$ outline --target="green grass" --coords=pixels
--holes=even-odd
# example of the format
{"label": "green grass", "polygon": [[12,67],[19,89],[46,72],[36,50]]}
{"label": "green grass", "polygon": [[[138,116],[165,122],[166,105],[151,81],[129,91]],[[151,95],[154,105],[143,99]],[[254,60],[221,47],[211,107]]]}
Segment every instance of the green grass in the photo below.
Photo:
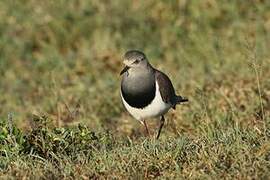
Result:
{"label": "green grass", "polygon": [[[270,50],[270,2],[254,0],[246,1],[198,1],[194,0],[188,1],[126,1],[122,0],[108,1],[84,0],[37,1],[31,0],[2,0],[0,4],[0,170],[0,178],[61,179],[111,178],[124,179],[158,178],[227,179],[266,179],[270,177]],[[175,87],[177,93],[189,98],[190,102],[171,111],[166,116],[166,123],[159,141],[145,137],[144,128],[126,112],[121,103],[119,95],[120,78],[119,73],[122,67],[122,56],[128,49],[139,49],[145,52],[152,64],[169,75]],[[159,121],[148,120],[153,134]]]}

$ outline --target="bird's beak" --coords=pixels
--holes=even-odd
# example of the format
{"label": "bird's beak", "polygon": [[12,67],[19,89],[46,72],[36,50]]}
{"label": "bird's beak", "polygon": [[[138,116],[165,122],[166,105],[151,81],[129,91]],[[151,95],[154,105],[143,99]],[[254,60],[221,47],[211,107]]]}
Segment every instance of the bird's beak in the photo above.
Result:
{"label": "bird's beak", "polygon": [[120,75],[121,75],[127,71],[130,67],[129,66],[125,66],[121,72],[120,71]]}

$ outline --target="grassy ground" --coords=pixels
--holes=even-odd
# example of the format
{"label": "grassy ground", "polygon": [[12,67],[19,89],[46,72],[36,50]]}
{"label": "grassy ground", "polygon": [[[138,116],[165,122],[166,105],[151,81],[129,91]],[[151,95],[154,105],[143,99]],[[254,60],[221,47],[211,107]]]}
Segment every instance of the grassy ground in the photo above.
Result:
{"label": "grassy ground", "polygon": [[[237,1],[214,0],[196,1],[153,1],[131,1],[117,0],[113,1],[81,0],[40,1],[28,0],[1,0],[0,5],[0,134],[0,178],[62,179],[113,178],[121,179],[166,178],[232,179],[269,179],[270,173],[270,34],[270,2],[261,0]],[[144,51],[153,65],[169,75],[178,93],[189,98],[190,102],[182,106],[178,106],[176,111],[170,111],[166,116],[167,121],[159,141],[144,137],[144,128],[124,110],[119,97],[120,72],[123,53],[130,49],[139,49]],[[154,120],[148,120],[153,134],[158,122]]]}

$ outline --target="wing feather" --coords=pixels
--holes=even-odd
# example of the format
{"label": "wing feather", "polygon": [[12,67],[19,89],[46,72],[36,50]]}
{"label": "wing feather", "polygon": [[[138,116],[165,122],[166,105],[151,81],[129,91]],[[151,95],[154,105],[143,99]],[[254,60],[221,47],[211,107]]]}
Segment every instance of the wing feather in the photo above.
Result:
{"label": "wing feather", "polygon": [[174,88],[168,76],[162,72],[157,70],[155,72],[156,79],[158,83],[160,92],[162,99],[165,103],[171,103],[173,106],[175,103],[175,97],[176,97]]}

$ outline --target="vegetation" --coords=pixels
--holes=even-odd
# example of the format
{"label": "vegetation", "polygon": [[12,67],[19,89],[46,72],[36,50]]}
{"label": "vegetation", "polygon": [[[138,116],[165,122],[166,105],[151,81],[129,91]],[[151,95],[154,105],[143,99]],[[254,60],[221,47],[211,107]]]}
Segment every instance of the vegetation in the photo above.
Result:
{"label": "vegetation", "polygon": [[[35,179],[112,179],[173,178],[212,179],[222,178],[229,179],[266,179],[270,177],[270,34],[270,2],[262,0],[236,1],[215,0],[197,1],[173,0],[169,1],[79,0],[40,1],[28,0],[1,0],[0,5],[0,137],[0,178]],[[145,136],[144,128],[128,114],[123,107],[119,96],[120,72],[122,65],[122,56],[128,49],[139,49],[145,52],[152,64],[169,75],[176,89],[177,93],[189,98],[190,102],[171,111],[166,116],[166,123],[159,141]],[[157,127],[158,120],[148,120],[153,136]]]}

